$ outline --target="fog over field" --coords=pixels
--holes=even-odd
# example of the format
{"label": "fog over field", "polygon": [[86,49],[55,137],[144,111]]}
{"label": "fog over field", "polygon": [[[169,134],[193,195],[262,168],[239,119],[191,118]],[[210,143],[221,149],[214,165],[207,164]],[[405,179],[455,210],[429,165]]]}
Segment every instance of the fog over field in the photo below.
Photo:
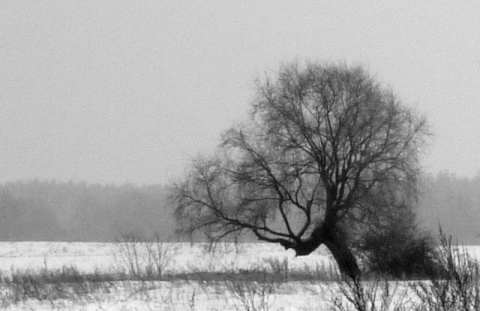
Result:
{"label": "fog over field", "polygon": [[[176,226],[172,206],[168,201],[169,187],[160,185],[145,186],[141,187],[129,185],[118,186],[81,183],[59,183],[52,181],[36,181],[7,183],[0,186],[0,224],[0,241],[86,241],[109,242],[118,240],[122,234],[131,233],[147,236],[157,233],[165,241],[178,239],[174,234]],[[427,178],[422,189],[422,197],[417,208],[418,220],[421,227],[437,233],[439,224],[462,244],[479,244],[480,203],[480,178],[463,178],[445,172]]]}
{"label": "fog over field", "polygon": [[[451,3],[443,1],[434,5],[409,1],[390,3],[371,1],[355,4],[344,2],[316,2],[293,4],[209,1],[203,4],[186,1],[149,2],[139,5],[127,2],[65,1],[26,2],[6,1],[1,4],[0,17],[1,40],[0,59],[0,143],[1,147],[0,180],[4,183],[21,181],[29,186],[3,185],[2,200],[18,206],[39,205],[13,213],[14,208],[4,208],[2,212],[24,220],[39,218],[40,222],[24,227],[44,227],[45,233],[32,235],[22,229],[8,233],[2,231],[1,239],[20,239],[51,240],[63,231],[63,240],[112,240],[116,226],[124,226],[121,219],[104,220],[109,226],[87,228],[91,218],[98,221],[100,201],[105,200],[104,215],[110,217],[109,210],[118,202],[118,217],[154,219],[148,216],[128,215],[128,206],[137,203],[148,209],[164,195],[164,191],[154,195],[154,185],[166,185],[182,176],[197,153],[211,154],[218,143],[221,133],[238,120],[244,119],[255,94],[255,80],[277,71],[280,64],[292,61],[342,62],[362,65],[393,90],[406,105],[414,107],[429,120],[434,136],[421,160],[422,169],[437,181],[439,171],[453,174],[465,187],[456,183],[435,189],[436,195],[424,204],[432,215],[425,220],[430,227],[442,222],[464,241],[475,244],[475,230],[460,221],[475,219],[479,164],[476,154],[480,154],[479,125],[480,43],[478,37],[480,6],[474,2]],[[33,180],[39,180],[46,190],[36,189]],[[434,203],[443,206],[446,201],[453,204],[433,210]],[[133,191],[144,202],[135,202]],[[119,196],[121,192],[129,198],[123,202]]]}
{"label": "fog over field", "polygon": [[[0,2],[0,308],[12,310],[303,310],[372,310],[378,300],[396,310],[436,311],[439,300],[447,311],[462,303],[465,310],[480,309],[480,277],[476,258],[480,253],[480,103],[480,2],[470,1],[307,1],[295,2],[275,1],[171,0],[136,2],[131,1],[63,0],[22,1],[10,0]],[[370,308],[344,307],[356,299],[369,299]]]}
{"label": "fog over field", "polygon": [[[476,243],[477,202],[480,144],[478,118],[480,114],[479,37],[474,35],[480,27],[480,5],[474,2],[453,3],[444,1],[433,4],[404,1],[397,3],[370,1],[354,4],[347,2],[310,2],[301,4],[209,1],[203,4],[186,1],[147,2],[140,5],[127,2],[65,1],[44,1],[38,2],[6,1],[1,4],[0,90],[0,179],[3,183],[1,196],[3,216],[0,240],[52,240],[111,241],[118,232],[117,227],[138,230],[140,221],[146,221],[144,230],[170,232],[172,224],[164,210],[165,186],[183,176],[195,155],[213,153],[223,131],[236,122],[245,118],[255,94],[255,80],[276,72],[281,64],[295,60],[300,61],[340,62],[362,65],[383,83],[392,88],[402,101],[427,117],[434,135],[420,162],[433,185],[427,187],[422,220],[431,229],[440,222],[465,243]],[[134,204],[141,212],[132,212]]]}

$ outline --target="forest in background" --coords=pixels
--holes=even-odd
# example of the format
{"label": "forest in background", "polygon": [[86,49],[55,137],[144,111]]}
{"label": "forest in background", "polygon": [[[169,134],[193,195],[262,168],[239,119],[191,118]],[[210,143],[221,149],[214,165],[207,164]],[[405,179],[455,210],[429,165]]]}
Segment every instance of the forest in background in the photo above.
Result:
{"label": "forest in background", "polygon": [[168,240],[173,232],[175,224],[167,205],[168,187],[157,185],[137,187],[130,185],[108,185],[88,184],[84,182],[76,183],[60,183],[53,181],[41,181],[35,180],[26,182],[10,182],[0,186],[0,241],[115,241],[123,235],[132,233],[148,236],[157,232],[163,239]]}
{"label": "forest in background", "polygon": [[[108,242],[118,240],[122,234],[134,233],[140,235],[149,236],[156,233],[165,241],[171,240],[175,229],[175,222],[171,209],[168,205],[169,187],[162,185],[139,186],[125,185],[105,185],[69,182],[65,183],[35,180],[26,182],[10,182],[0,185],[0,241],[93,241]],[[480,244],[480,174],[471,179],[456,176],[447,172],[441,172],[434,176],[427,177],[423,190],[423,196],[419,203],[418,218],[421,227],[437,233],[439,223],[447,234],[451,234],[459,242],[465,244]]]}
{"label": "forest in background", "polygon": [[473,178],[458,177],[454,174],[446,172],[441,172],[436,175],[428,177],[425,183],[417,214],[421,226],[437,234],[440,225],[445,233],[452,236],[454,242],[458,242],[462,244],[476,245],[480,244],[480,173]]}

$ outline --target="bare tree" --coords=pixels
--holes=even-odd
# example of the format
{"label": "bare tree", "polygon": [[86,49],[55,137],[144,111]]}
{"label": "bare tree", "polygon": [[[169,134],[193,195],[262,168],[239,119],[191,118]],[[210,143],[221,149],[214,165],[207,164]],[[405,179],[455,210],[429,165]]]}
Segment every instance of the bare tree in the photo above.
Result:
{"label": "bare tree", "polygon": [[359,276],[360,270],[348,240],[363,227],[383,224],[388,217],[415,201],[418,173],[418,155],[428,133],[426,120],[401,104],[390,90],[383,88],[361,68],[342,65],[309,64],[304,66],[293,64],[281,68],[278,76],[257,83],[257,92],[248,121],[232,128],[224,133],[221,144],[213,158],[196,158],[190,172],[183,181],[175,186],[175,211],[182,233],[193,233],[201,229],[212,241],[250,231],[260,240],[279,244],[295,251],[297,256],[307,255],[323,244],[330,250],[341,272],[351,277]]}

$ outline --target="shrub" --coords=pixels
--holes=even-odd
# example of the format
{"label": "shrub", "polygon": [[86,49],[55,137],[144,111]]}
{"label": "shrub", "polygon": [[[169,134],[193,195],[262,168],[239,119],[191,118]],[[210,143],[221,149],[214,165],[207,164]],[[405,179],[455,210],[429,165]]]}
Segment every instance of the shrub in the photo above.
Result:
{"label": "shrub", "polygon": [[436,242],[429,233],[420,233],[415,226],[407,225],[401,223],[394,224],[382,230],[372,231],[368,232],[365,236],[361,250],[364,256],[367,270],[371,273],[384,275],[388,275],[395,278],[412,278],[436,276],[439,270],[439,263],[435,255]]}
{"label": "shrub", "polygon": [[117,244],[118,248],[115,257],[120,271],[126,269],[131,278],[136,279],[151,279],[160,279],[163,275],[168,265],[171,263],[173,255],[173,249],[171,244],[161,242],[160,236],[156,234],[149,238],[143,238],[140,236],[133,233],[124,233],[121,237]]}
{"label": "shrub", "polygon": [[411,283],[410,286],[413,290],[419,299],[420,304],[417,310],[428,311],[439,311],[460,310],[469,311],[480,310],[480,275],[478,263],[465,249],[457,245],[453,245],[452,238],[445,235],[440,228],[440,246],[437,252],[437,256],[441,267],[441,273],[435,277],[431,277],[426,281],[419,281]]}
{"label": "shrub", "polygon": [[338,289],[336,288],[337,294],[332,294],[329,300],[332,311],[390,311],[402,311],[411,310],[411,306],[407,298],[407,292],[403,290],[397,281],[393,281],[386,279],[381,279],[377,278],[369,281],[365,281],[358,278],[353,279],[348,278],[338,283]]}
{"label": "shrub", "polygon": [[260,281],[249,281],[239,278],[235,279],[225,280],[225,286],[232,297],[226,297],[228,303],[234,302],[233,303],[235,310],[255,311],[267,311],[272,310],[275,299],[275,283],[269,280],[267,272],[265,271],[260,273]]}

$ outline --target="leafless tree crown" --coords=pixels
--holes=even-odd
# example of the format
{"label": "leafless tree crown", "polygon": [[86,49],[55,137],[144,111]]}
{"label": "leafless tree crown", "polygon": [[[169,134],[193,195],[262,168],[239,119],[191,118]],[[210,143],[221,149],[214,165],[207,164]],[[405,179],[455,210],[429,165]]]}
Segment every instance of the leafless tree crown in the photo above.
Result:
{"label": "leafless tree crown", "polygon": [[330,240],[335,241],[339,224],[348,218],[350,224],[367,223],[415,199],[418,170],[418,156],[428,132],[426,121],[412,110],[401,104],[391,91],[382,87],[360,67],[349,67],[345,65],[331,65],[311,64],[304,66],[293,64],[282,68],[277,76],[257,83],[257,92],[248,121],[225,132],[215,157],[196,159],[188,176],[176,186],[175,207],[181,230],[187,234],[201,229],[214,241],[246,231],[253,232],[260,240],[279,243],[286,247],[295,249],[298,255],[308,254],[320,245]]}

